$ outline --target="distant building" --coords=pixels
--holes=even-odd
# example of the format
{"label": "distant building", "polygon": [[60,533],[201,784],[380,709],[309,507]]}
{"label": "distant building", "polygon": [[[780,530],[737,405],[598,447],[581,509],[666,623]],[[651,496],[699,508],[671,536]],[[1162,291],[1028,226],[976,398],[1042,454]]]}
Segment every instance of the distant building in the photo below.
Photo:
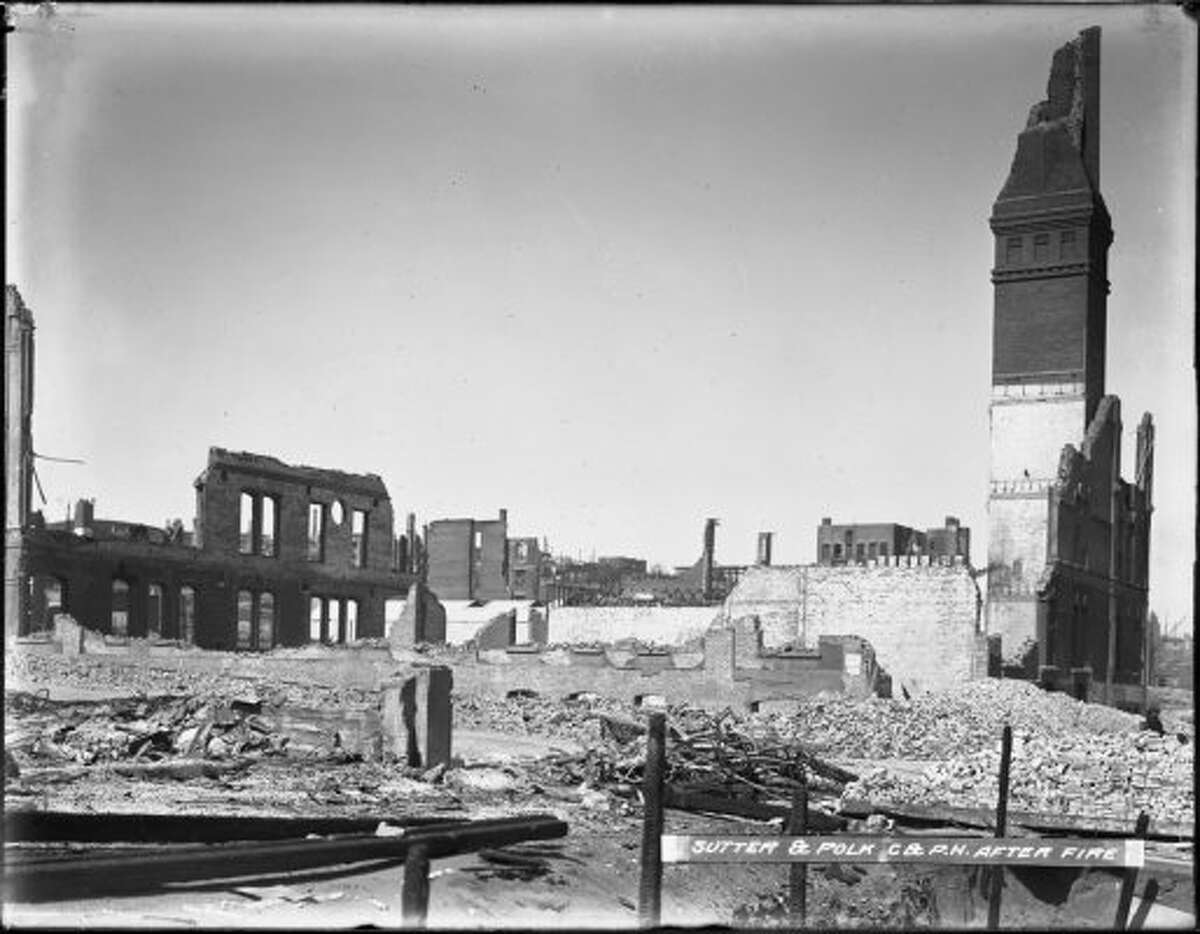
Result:
{"label": "distant building", "polygon": [[536,537],[508,538],[507,547],[508,551],[507,562],[509,597],[514,600],[540,601],[542,597],[543,582],[545,575],[548,556],[544,554]]}
{"label": "distant building", "polygon": [[831,518],[824,518],[817,530],[817,563],[821,565],[860,563],[875,559],[901,555],[924,555],[936,557],[960,557],[969,563],[970,551],[970,530],[962,526],[956,517],[947,516],[943,527],[923,531],[895,523],[834,524]]}
{"label": "distant building", "polygon": [[440,600],[493,600],[509,598],[509,541],[507,535],[507,510],[501,509],[496,520],[458,519],[435,520],[428,525],[426,535],[426,584]]}

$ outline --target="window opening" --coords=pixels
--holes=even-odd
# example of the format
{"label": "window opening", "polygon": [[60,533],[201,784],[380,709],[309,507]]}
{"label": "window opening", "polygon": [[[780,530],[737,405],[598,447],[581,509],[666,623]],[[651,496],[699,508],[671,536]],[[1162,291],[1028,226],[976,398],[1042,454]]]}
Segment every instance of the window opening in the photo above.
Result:
{"label": "window opening", "polygon": [[191,644],[195,642],[195,589],[186,585],[180,589],[179,600],[178,629],[180,638],[186,643]]}
{"label": "window opening", "polygon": [[308,521],[308,561],[324,562],[325,542],[325,517],[326,505],[313,502],[309,504]]}
{"label": "window opening", "polygon": [[252,594],[247,590],[239,590],[237,596],[237,648],[242,649],[252,648],[253,604]]}
{"label": "window opening", "polygon": [[352,599],[346,600],[345,637],[345,642],[353,642],[358,638],[357,633],[357,624],[359,601]]}
{"label": "window opening", "polygon": [[121,579],[114,579],[112,583],[112,604],[110,622],[110,629],[113,634],[119,636],[127,636],[129,626],[129,586],[127,582]]}
{"label": "window opening", "polygon": [[147,637],[153,639],[158,639],[162,637],[163,612],[163,589],[161,584],[151,582],[147,589],[147,615],[146,619]]}
{"label": "window opening", "polygon": [[261,524],[259,532],[260,555],[271,557],[275,556],[277,511],[275,498],[271,496],[263,496],[261,502]]}
{"label": "window opening", "polygon": [[341,601],[337,599],[328,599],[328,627],[326,641],[333,644],[341,643],[342,639],[342,610]]}
{"label": "window opening", "polygon": [[239,501],[239,552],[243,554],[253,554],[254,500],[253,495],[247,492],[242,492]]}
{"label": "window opening", "polygon": [[366,566],[367,524],[367,515],[365,511],[355,509],[352,514],[351,538],[352,544],[352,562],[354,567],[362,568]]}
{"label": "window opening", "polygon": [[274,616],[274,598],[272,593],[264,592],[259,595],[258,604],[257,635],[256,648],[262,651],[269,650],[274,644],[275,637]]}
{"label": "window opening", "polygon": [[323,606],[324,602],[321,597],[313,596],[310,601],[309,636],[311,642],[322,642]]}

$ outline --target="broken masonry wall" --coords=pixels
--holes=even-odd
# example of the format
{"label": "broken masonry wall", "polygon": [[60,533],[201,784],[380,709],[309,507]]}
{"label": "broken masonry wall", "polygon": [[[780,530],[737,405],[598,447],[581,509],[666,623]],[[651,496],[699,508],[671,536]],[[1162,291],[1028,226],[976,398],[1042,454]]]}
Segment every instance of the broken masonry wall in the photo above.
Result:
{"label": "broken masonry wall", "polygon": [[[326,575],[311,567],[296,567],[271,558],[214,554],[182,545],[146,542],[93,540],[64,532],[33,529],[25,534],[26,571],[37,595],[52,581],[61,585],[65,610],[88,628],[111,634],[114,604],[113,583],[117,578],[128,583],[128,635],[137,638],[148,635],[149,587],[154,583],[162,588],[162,637],[180,638],[180,606],[183,587],[194,591],[194,644],[214,650],[233,649],[237,644],[238,590],[273,594],[275,646],[296,646],[309,643],[309,596],[358,600],[358,638],[382,637],[385,600],[403,594],[404,580],[397,575],[363,572],[353,577]],[[50,628],[53,620],[45,619],[36,628]]]}
{"label": "broken masonry wall", "polygon": [[546,642],[551,644],[610,643],[625,639],[634,639],[647,643],[679,645],[702,637],[711,623],[721,616],[721,607],[629,607],[554,607],[549,613]]}
{"label": "broken masonry wall", "polygon": [[977,669],[983,656],[979,591],[966,562],[903,556],[861,565],[766,567],[749,568],[722,608],[727,619],[754,615],[761,621],[764,644],[768,649],[788,644],[812,645],[822,636],[857,635],[872,645],[879,665],[910,693],[944,688],[987,674]]}
{"label": "broken masonry wall", "polygon": [[438,658],[453,668],[456,686],[461,691],[503,697],[513,691],[529,691],[559,699],[584,691],[632,701],[651,695],[662,696],[670,703],[684,703],[710,709],[732,706],[746,710],[761,703],[794,701],[826,692],[864,696],[871,694],[878,673],[871,649],[858,639],[822,639],[819,650],[787,656],[766,654],[755,667],[739,668],[735,663],[739,640],[757,646],[754,621],[750,620],[710,631],[705,638],[703,651],[650,651],[616,648],[577,648],[485,650]]}
{"label": "broken masonry wall", "polygon": [[[283,564],[297,564],[319,573],[387,573],[391,570],[394,524],[392,505],[385,486],[377,476],[285,464],[273,457],[211,448],[206,473],[195,483],[202,502],[203,525],[200,531],[203,551],[241,557],[239,538],[240,497],[243,492],[274,497],[277,504],[276,554],[271,558]],[[323,560],[317,562],[308,561],[308,516],[310,502],[325,505]],[[355,568],[352,517],[355,509],[366,513],[366,563]],[[334,503],[341,503],[343,515],[339,524],[331,514]]]}

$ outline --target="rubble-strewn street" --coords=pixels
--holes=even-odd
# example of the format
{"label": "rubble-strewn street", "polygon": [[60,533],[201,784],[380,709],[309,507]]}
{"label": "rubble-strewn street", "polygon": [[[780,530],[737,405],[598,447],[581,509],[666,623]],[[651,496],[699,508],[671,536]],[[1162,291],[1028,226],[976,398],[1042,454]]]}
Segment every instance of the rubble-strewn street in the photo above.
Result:
{"label": "rubble-strewn street", "polygon": [[[318,731],[308,743],[282,742],[280,726],[294,709],[366,707],[371,693],[221,676],[181,680],[143,668],[103,668],[59,656],[28,657],[8,664],[6,746],[19,776],[9,780],[9,807],[101,813],[272,815],[315,817],[495,817],[549,811],[568,822],[566,841],[508,848],[518,855],[453,859],[434,865],[432,915],[472,925],[594,923],[634,923],[647,708],[588,694],[561,703],[537,696],[455,695],[453,765],[429,769],[363,758]],[[1141,718],[1042,692],[1021,681],[984,681],[957,691],[905,700],[817,698],[788,713],[711,713],[689,708],[668,709],[668,783],[741,803],[760,819],[669,810],[671,832],[720,827],[726,832],[777,833],[801,764],[807,765],[813,815],[835,820],[840,801],[994,809],[999,730],[1006,721],[1015,726],[1011,809],[1086,818],[1150,813],[1156,822],[1192,826],[1192,737],[1141,731]],[[810,918],[843,925],[974,923],[983,900],[964,873],[872,866],[815,868],[810,875]],[[667,921],[770,923],[778,915],[786,870],[768,866],[693,866],[668,872],[664,908]],[[315,918],[354,918],[346,899],[369,906],[378,924],[393,909],[398,870],[358,875],[336,890],[284,886],[237,896]],[[1042,924],[1064,924],[1068,918],[1025,894],[1021,908]],[[1087,876],[1086,897],[1108,906],[1104,877]],[[1164,902],[1185,906],[1190,896],[1173,881],[1164,891]],[[847,830],[888,827],[888,821],[841,818]],[[129,907],[148,903],[148,896],[120,901]],[[207,917],[224,917],[217,898]]]}

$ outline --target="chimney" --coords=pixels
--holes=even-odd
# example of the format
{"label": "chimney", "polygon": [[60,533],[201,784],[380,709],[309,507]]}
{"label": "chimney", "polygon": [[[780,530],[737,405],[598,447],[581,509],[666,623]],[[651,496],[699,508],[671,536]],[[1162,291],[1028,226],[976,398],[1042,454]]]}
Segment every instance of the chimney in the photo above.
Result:
{"label": "chimney", "polygon": [[756,564],[760,566],[770,566],[772,549],[773,532],[766,531],[758,533],[758,538]]}
{"label": "chimney", "polygon": [[832,524],[832,520],[829,516],[822,519],[821,525],[825,526],[829,526]]}
{"label": "chimney", "polygon": [[406,573],[415,573],[417,569],[416,524],[415,512],[408,512],[406,520],[407,552],[406,559],[406,566],[400,569]]}
{"label": "chimney", "polygon": [[706,602],[712,598],[712,584],[715,548],[715,529],[719,521],[714,518],[707,518],[705,526],[703,545],[701,576],[702,597]]}
{"label": "chimney", "polygon": [[94,519],[94,500],[80,499],[76,501],[74,512],[74,533],[78,536],[84,536],[91,533]]}

